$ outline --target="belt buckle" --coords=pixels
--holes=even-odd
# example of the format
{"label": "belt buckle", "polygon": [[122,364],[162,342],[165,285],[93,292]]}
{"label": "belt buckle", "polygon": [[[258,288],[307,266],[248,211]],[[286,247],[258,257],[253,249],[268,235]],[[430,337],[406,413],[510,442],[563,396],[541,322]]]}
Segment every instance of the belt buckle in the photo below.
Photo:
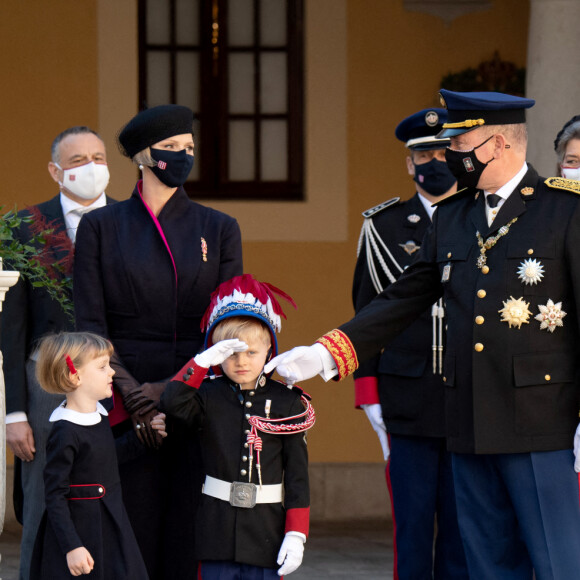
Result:
{"label": "belt buckle", "polygon": [[230,497],[229,503],[235,507],[248,508],[252,508],[256,505],[257,495],[257,485],[255,484],[243,482],[231,482]]}

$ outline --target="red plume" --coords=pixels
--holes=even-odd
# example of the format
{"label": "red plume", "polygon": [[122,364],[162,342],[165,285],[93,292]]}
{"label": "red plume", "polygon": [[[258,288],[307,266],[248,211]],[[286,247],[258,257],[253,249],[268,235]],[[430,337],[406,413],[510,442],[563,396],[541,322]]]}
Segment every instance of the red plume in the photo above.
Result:
{"label": "red plume", "polygon": [[212,294],[210,298],[210,303],[204,315],[200,325],[202,330],[206,330],[209,326],[210,317],[219,300],[231,295],[237,290],[241,293],[245,294],[250,293],[262,304],[266,304],[270,300],[275,313],[287,319],[276,297],[276,295],[282,298],[288,302],[295,308],[297,307],[293,299],[286,293],[271,284],[259,281],[250,274],[242,274],[222,283],[218,287]]}

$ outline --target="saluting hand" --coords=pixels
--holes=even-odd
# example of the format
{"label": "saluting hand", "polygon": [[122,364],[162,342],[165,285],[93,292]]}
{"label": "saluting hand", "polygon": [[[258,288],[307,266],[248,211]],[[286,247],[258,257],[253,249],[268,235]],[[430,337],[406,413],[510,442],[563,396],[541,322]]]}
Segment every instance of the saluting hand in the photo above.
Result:
{"label": "saluting hand", "polygon": [[245,351],[249,348],[246,343],[238,339],[230,339],[226,340],[223,340],[217,343],[203,352],[194,357],[194,361],[199,367],[206,368],[219,365],[235,353]]}

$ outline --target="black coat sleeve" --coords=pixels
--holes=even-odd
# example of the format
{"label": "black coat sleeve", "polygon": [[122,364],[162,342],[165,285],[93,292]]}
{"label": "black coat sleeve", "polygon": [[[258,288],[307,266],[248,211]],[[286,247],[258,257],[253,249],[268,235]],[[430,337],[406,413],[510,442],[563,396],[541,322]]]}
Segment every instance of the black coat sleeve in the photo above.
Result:
{"label": "black coat sleeve", "polygon": [[47,445],[47,460],[44,473],[46,507],[48,518],[64,554],[83,545],[72,520],[67,497],[70,487],[70,473],[78,452],[78,444],[73,432],[68,429],[66,421],[62,421],[55,424],[51,432]]}

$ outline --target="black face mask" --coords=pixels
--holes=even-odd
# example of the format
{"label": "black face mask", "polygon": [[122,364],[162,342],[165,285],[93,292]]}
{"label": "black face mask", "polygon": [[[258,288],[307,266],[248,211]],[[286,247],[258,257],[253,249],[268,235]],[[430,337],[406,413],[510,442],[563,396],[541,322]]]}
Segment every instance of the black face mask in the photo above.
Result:
{"label": "black face mask", "polygon": [[450,171],[446,163],[437,159],[433,158],[429,162],[417,165],[413,163],[415,170],[414,181],[431,196],[437,197],[446,193],[453,185],[456,181],[455,177]]}
{"label": "black face mask", "polygon": [[457,179],[458,185],[458,189],[469,188],[476,188],[482,174],[487,165],[493,161],[493,157],[486,163],[481,162],[476,156],[475,151],[489,141],[495,135],[492,135],[479,145],[468,151],[457,151],[447,148],[445,151],[445,156],[449,170]]}
{"label": "black face mask", "polygon": [[151,148],[150,150],[152,159],[157,162],[156,166],[150,168],[160,181],[169,187],[178,187],[184,184],[193,167],[194,157],[188,154],[185,149],[177,152]]}

